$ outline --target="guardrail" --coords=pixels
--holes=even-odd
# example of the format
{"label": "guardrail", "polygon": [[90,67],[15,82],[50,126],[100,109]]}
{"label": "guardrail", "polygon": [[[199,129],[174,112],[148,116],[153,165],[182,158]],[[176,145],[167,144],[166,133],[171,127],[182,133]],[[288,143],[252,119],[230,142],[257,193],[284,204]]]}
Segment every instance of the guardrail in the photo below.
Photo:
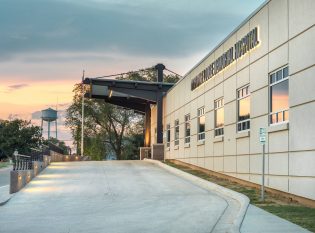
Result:
{"label": "guardrail", "polygon": [[13,157],[13,171],[22,170],[29,170],[33,169],[33,164],[32,157],[30,156],[22,155],[15,153]]}

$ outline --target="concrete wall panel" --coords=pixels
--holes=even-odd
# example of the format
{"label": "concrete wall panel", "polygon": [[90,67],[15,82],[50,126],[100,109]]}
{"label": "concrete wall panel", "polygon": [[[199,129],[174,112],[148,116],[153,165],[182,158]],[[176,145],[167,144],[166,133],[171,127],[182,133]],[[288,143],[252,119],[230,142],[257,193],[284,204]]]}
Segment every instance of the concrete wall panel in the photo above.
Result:
{"label": "concrete wall panel", "polygon": [[247,173],[248,175],[249,171],[249,155],[241,155],[237,156],[237,172],[240,173]]}
{"label": "concrete wall panel", "polygon": [[276,175],[288,175],[288,165],[289,167],[288,160],[288,153],[280,153],[278,154],[269,154],[269,174]]}
{"label": "concrete wall panel", "polygon": [[313,176],[315,179],[315,151],[303,151],[299,152],[290,152],[289,157],[289,174],[295,176]]}
{"label": "concrete wall panel", "polygon": [[315,101],[310,103],[291,108],[289,113],[290,115],[289,145],[290,151],[305,150],[315,150],[315,123]]}
{"label": "concrete wall panel", "polygon": [[302,32],[313,25],[314,25],[315,21],[315,15],[313,9],[315,9],[315,1],[311,0],[289,0],[289,37],[291,38]]}
{"label": "concrete wall panel", "polygon": [[290,177],[289,180],[289,192],[290,192],[299,196],[303,196],[307,198],[309,198],[315,200],[315,180],[314,178],[300,177]]}
{"label": "concrete wall panel", "polygon": [[[274,49],[288,40],[288,0],[274,0],[269,3],[269,49],[272,50]],[[273,22],[278,22],[276,23]]]}
{"label": "concrete wall panel", "polygon": [[268,56],[266,56],[256,61],[250,65],[250,91],[253,92],[259,89],[268,85]]}

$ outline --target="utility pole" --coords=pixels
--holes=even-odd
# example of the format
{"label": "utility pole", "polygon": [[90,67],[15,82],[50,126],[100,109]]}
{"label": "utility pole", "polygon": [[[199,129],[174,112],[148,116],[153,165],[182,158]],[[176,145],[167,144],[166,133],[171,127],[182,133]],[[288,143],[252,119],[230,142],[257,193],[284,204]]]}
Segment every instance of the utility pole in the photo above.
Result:
{"label": "utility pole", "polygon": [[83,154],[84,148],[84,83],[83,85],[85,75],[85,71],[83,69],[82,84],[82,111],[81,128],[81,155],[83,158],[84,152]]}

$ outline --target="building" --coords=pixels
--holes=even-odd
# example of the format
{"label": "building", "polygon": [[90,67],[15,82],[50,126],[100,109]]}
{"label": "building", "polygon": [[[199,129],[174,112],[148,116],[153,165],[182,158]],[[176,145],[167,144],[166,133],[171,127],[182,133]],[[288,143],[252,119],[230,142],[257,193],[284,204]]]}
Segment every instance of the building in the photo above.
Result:
{"label": "building", "polygon": [[261,184],[262,176],[262,146],[260,140],[260,128],[265,129],[266,133],[261,139],[265,139],[265,185],[272,189],[295,195],[313,203],[315,199],[315,34],[315,0],[268,0],[255,11],[179,81],[174,85],[163,83],[163,71],[165,67],[161,63],[156,66],[158,77],[156,83],[119,80],[105,80],[86,78],[83,83],[91,85],[90,98],[100,98],[109,103],[135,110],[145,116],[145,148],[140,150],[143,156],[150,156],[154,159],[172,159],[213,171],[219,174],[255,184]]}
{"label": "building", "polygon": [[[267,187],[315,200],[315,48],[315,0],[271,0],[266,2],[250,16],[194,67],[174,86],[168,91],[163,100],[164,111],[163,116],[163,125],[164,155],[165,159],[174,159],[203,168],[254,183],[261,184],[262,162],[262,146],[259,140],[259,128],[266,129],[265,183]],[[156,132],[156,108],[152,107],[151,132]],[[156,134],[151,133],[151,142],[156,142]]]}

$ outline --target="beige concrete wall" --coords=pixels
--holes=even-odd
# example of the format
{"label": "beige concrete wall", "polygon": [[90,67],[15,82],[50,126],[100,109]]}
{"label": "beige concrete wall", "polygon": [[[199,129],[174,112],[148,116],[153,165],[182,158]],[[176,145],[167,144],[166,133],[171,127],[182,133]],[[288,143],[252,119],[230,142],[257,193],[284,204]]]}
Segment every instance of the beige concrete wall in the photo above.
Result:
{"label": "beige concrete wall", "polygon": [[[315,199],[315,81],[315,55],[314,51],[315,31],[315,0],[271,0],[244,23],[217,48],[168,92],[164,100],[164,113],[163,126],[165,130],[168,123],[171,127],[171,140],[170,147],[165,149],[165,158],[178,160],[256,183],[261,183],[261,154],[262,148],[259,142],[258,131],[260,127],[266,127],[268,131],[266,149],[266,183],[269,187],[312,199]],[[255,27],[259,29],[260,45],[191,92],[191,80],[217,58]],[[269,73],[285,65],[289,65],[289,115],[290,119],[288,124],[270,126],[268,122],[269,110],[269,88],[268,81]],[[238,133],[236,129],[237,113],[236,90],[246,84],[250,84],[251,98],[251,128],[249,132]],[[224,137],[220,139],[214,137],[214,100],[223,96],[225,101]],[[197,143],[197,109],[205,106],[206,124],[206,138],[204,144]],[[184,141],[184,116],[189,113],[191,118],[191,139],[189,148]],[[177,118],[180,123],[180,136],[179,147],[174,147],[174,122]],[[152,142],[155,142],[156,112],[152,107]]]}

